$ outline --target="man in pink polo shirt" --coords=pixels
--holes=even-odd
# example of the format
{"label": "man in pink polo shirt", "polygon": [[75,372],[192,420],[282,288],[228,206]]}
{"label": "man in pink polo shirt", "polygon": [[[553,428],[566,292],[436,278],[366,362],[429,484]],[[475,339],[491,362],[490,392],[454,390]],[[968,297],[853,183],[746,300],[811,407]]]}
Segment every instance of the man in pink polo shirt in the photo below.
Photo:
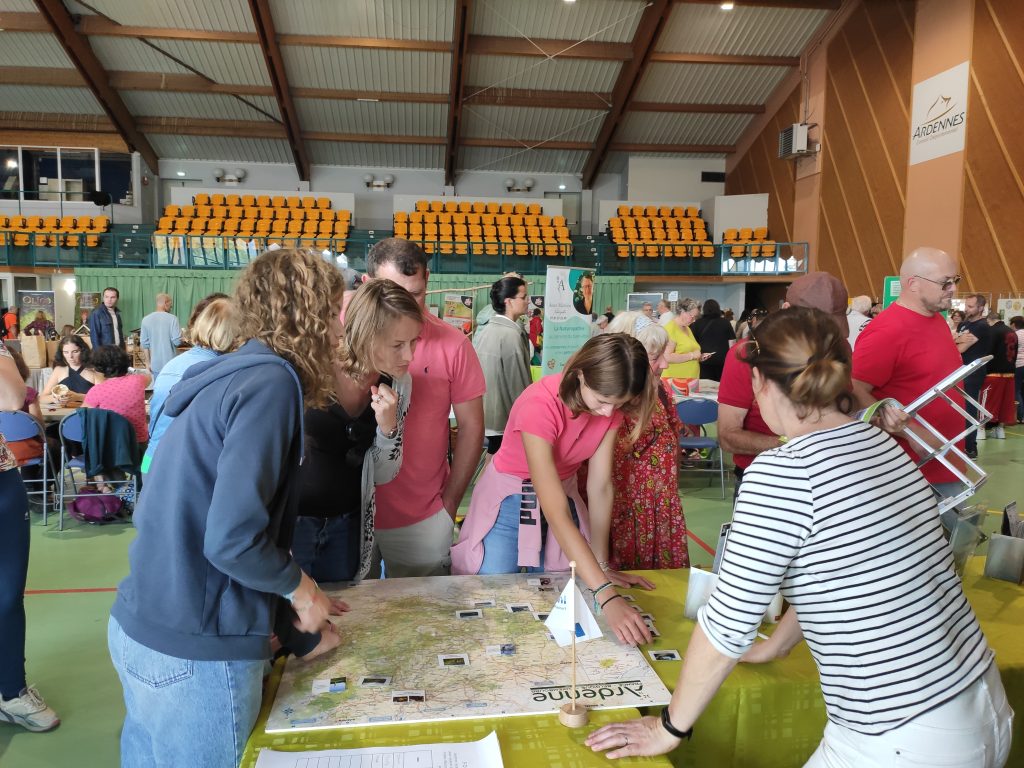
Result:
{"label": "man in pink polo shirt", "polygon": [[[419,246],[402,238],[385,238],[372,247],[366,263],[369,277],[390,279],[409,291],[424,310],[424,321],[410,370],[413,382],[410,405],[405,424],[404,462],[396,479],[376,488],[375,547],[375,567],[382,558],[387,577],[446,575],[449,571],[454,517],[476,469],[483,449],[484,425],[482,398],[486,387],[481,365],[468,337],[425,310],[425,298],[429,274],[427,256]],[[460,432],[450,467],[447,460],[450,413],[453,409]]]}

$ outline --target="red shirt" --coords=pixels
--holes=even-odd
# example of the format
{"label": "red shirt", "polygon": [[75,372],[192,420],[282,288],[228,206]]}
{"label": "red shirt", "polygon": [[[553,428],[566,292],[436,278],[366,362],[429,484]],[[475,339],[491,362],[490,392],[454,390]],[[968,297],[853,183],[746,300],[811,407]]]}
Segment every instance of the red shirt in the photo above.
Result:
{"label": "red shirt", "polygon": [[[939,313],[925,316],[894,302],[868,324],[858,337],[853,358],[852,378],[870,384],[875,399],[891,397],[906,406],[943,378],[960,367],[962,362],[945,320]],[[947,438],[958,434],[965,429],[965,419],[943,400],[937,399],[920,410],[919,415]],[[921,468],[925,478],[932,483],[956,481],[955,476],[937,461],[930,461]],[[962,408],[964,399],[955,390],[946,393]],[[905,441],[900,440],[903,446],[912,457],[916,455]]]}
{"label": "red shirt", "polygon": [[[741,360],[737,354],[750,342],[745,339],[736,343],[727,353],[719,388],[718,402],[747,411],[742,424],[744,430],[770,435],[776,434],[764,421],[753,393],[751,371],[750,366]],[[743,470],[751,464],[755,455],[733,454],[734,464]]]}

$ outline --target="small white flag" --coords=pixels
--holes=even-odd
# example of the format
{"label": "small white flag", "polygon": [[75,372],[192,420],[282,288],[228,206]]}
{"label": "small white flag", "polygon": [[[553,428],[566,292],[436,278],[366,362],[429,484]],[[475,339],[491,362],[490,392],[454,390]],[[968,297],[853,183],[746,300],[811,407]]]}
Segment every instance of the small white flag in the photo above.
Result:
{"label": "small white flag", "polygon": [[[545,624],[560,647],[570,645],[574,632],[577,642],[585,641],[599,638],[603,636],[595,618],[574,582],[570,580],[550,612]],[[575,623],[573,619],[573,598],[575,598]]]}

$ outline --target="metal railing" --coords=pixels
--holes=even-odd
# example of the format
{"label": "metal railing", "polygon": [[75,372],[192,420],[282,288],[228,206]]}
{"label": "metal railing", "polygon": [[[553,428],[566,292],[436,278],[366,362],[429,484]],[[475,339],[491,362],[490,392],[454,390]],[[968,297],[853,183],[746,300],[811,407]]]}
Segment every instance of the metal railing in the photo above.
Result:
{"label": "metal railing", "polygon": [[[764,246],[744,246],[743,256],[733,252],[736,245],[695,246],[671,243],[623,246],[601,238],[588,237],[564,244],[483,241],[464,243],[425,241],[433,273],[493,274],[514,271],[526,274],[541,274],[547,265],[564,265],[596,270],[597,274],[618,275],[713,276],[786,276],[807,272],[808,247],[806,243],[776,243],[772,256],[764,254]],[[303,247],[322,252],[328,257],[344,253],[350,266],[357,269],[365,268],[367,252],[380,239],[372,235],[346,238],[234,237],[199,235],[154,235],[147,232],[111,232],[78,236],[77,245],[69,245],[68,233],[28,233],[29,245],[14,245],[13,232],[0,232],[0,265],[62,268],[99,267],[210,269],[240,269],[269,247]]]}

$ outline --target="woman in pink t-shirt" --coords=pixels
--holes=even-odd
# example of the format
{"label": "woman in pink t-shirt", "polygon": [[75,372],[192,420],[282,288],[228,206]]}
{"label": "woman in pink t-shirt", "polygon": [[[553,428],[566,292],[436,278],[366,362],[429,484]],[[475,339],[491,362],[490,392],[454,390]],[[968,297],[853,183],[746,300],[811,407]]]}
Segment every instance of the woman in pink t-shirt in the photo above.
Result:
{"label": "woman in pink t-shirt", "polygon": [[[512,406],[502,445],[477,482],[458,543],[452,549],[452,574],[515,573],[524,565],[534,571],[566,571],[570,559],[575,561],[581,581],[590,588],[620,641],[633,645],[650,641],[650,633],[642,619],[616,591],[615,585],[654,588],[648,580],[608,569],[608,552],[613,490],[611,474],[613,451],[624,408],[637,416],[631,439],[644,430],[656,403],[656,383],[644,347],[635,339],[622,334],[606,334],[591,338],[567,364],[562,374],[546,377],[528,387]],[[589,458],[588,487],[589,508],[581,499],[576,480],[577,469]]]}

